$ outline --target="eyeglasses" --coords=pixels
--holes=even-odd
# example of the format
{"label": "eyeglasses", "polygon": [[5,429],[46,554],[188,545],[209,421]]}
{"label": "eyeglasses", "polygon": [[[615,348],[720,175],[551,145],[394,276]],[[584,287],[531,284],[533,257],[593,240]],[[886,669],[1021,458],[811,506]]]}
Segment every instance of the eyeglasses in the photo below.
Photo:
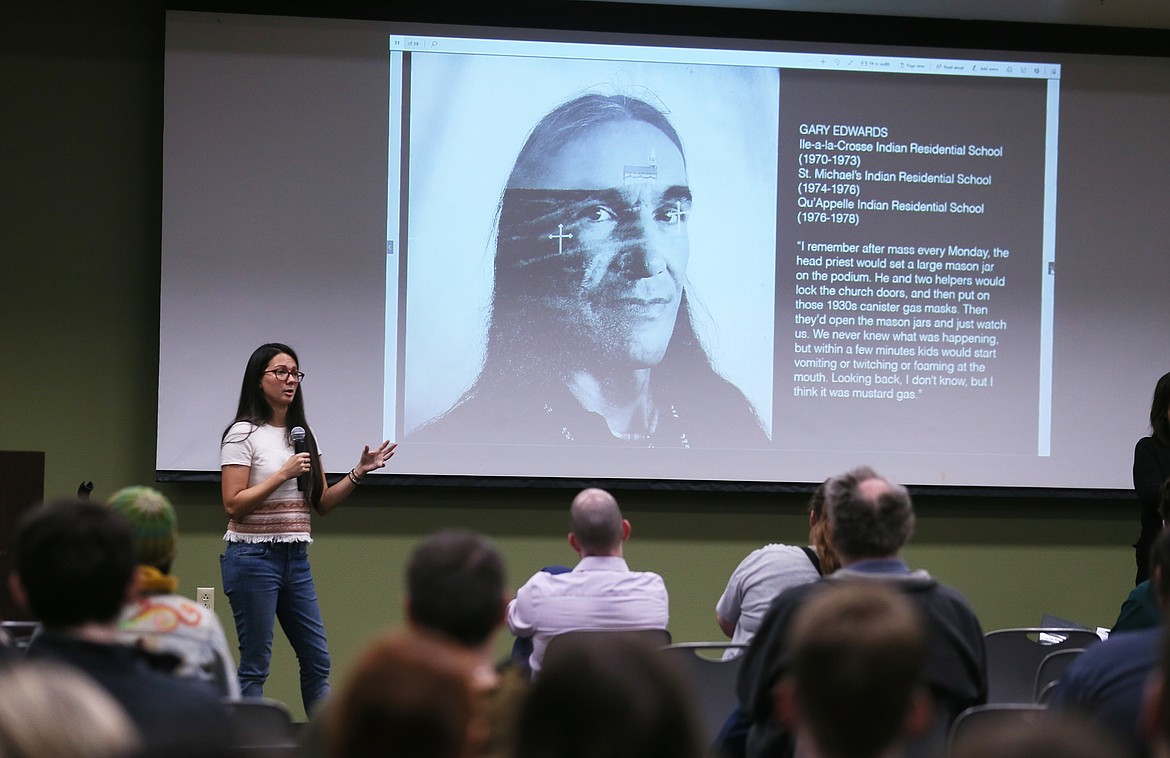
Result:
{"label": "eyeglasses", "polygon": [[286,381],[291,377],[298,383],[304,380],[305,374],[302,372],[294,372],[282,367],[262,372],[266,374],[272,374],[278,381]]}

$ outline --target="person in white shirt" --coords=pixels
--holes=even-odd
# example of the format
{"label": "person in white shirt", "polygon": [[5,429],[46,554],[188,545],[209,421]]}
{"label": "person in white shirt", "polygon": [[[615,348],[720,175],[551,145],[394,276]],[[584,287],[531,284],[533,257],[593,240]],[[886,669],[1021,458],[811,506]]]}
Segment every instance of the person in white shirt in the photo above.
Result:
{"label": "person in white shirt", "polygon": [[[841,564],[828,538],[827,521],[824,516],[824,483],[814,491],[809,503],[809,546],[769,544],[752,552],[742,560],[729,579],[727,586],[716,605],[716,622],[734,645],[748,646],[775,597],[790,587],[816,581],[823,575],[831,575]],[[741,655],[743,648],[729,648],[723,658],[730,659]]]}
{"label": "person in white shirt", "polygon": [[518,637],[532,637],[533,649],[528,661],[534,677],[538,676],[548,642],[559,633],[581,630],[637,630],[666,629],[669,620],[668,595],[662,577],[655,573],[631,571],[623,557],[623,547],[631,532],[630,522],[623,518],[619,506],[611,493],[591,487],[579,493],[571,504],[569,544],[581,559],[572,571],[559,574],[538,572],[520,588],[508,606],[506,618],[510,630]]}

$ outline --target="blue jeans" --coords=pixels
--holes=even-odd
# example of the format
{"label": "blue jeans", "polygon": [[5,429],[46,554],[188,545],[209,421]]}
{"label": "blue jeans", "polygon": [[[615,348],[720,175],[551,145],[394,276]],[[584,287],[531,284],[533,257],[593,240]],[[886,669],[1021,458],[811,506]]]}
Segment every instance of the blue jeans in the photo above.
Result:
{"label": "blue jeans", "polygon": [[311,713],[314,705],[329,693],[330,657],[308,558],[308,543],[258,543],[228,542],[220,559],[223,586],[232,608],[239,643],[240,661],[238,677],[243,697],[262,697],[264,684],[269,674],[274,625],[277,618],[299,661],[301,696],[306,713]]}

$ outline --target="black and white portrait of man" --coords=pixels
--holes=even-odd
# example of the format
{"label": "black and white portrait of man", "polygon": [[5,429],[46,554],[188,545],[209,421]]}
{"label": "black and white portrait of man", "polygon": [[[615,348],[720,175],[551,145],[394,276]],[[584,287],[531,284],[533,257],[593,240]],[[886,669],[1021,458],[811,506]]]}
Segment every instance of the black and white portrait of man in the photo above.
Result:
{"label": "black and white portrait of man", "polygon": [[[752,399],[721,370],[708,345],[742,340],[760,352],[749,374],[758,387],[771,384],[771,306],[763,303],[773,288],[775,211],[749,221],[759,227],[763,249],[732,249],[742,237],[727,232],[743,219],[707,220],[699,248],[690,230],[709,197],[722,193],[736,195],[745,189],[709,182],[693,186],[690,151],[722,149],[711,141],[712,125],[691,121],[697,133],[687,144],[673,121],[673,98],[703,98],[707,92],[685,86],[700,79],[742,111],[737,121],[771,118],[771,144],[753,168],[745,157],[729,156],[727,166],[762,172],[775,190],[775,81],[771,103],[752,104],[762,89],[759,76],[731,68],[627,64],[603,86],[579,88],[566,100],[562,84],[541,95],[551,100],[558,88],[562,97],[531,125],[502,184],[490,245],[490,295],[481,307],[481,351],[475,375],[446,404],[411,427],[407,440],[426,443],[495,442],[513,444],[649,447],[761,447],[769,441],[771,401],[758,389]],[[718,301],[752,296],[761,301],[750,324],[716,317],[693,291],[692,268],[696,259],[715,257],[742,276],[716,277]],[[426,324],[408,308],[407,385],[408,417],[411,397],[411,327]],[[428,248],[412,222],[411,263]],[[594,61],[575,64],[602,72],[616,64]],[[752,293],[762,275],[770,278],[762,292]],[[421,389],[429,383],[420,373],[413,383]],[[695,77],[695,69],[726,69]]]}

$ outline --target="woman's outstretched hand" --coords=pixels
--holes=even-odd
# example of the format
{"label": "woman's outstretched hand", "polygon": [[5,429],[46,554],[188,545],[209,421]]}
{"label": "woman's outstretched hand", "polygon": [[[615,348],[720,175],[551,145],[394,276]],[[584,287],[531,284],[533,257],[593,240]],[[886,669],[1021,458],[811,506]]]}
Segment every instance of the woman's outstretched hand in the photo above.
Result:
{"label": "woman's outstretched hand", "polygon": [[397,443],[386,440],[377,448],[372,451],[368,445],[364,447],[358,464],[355,468],[356,475],[360,477],[372,471],[383,468],[388,460],[393,456]]}

